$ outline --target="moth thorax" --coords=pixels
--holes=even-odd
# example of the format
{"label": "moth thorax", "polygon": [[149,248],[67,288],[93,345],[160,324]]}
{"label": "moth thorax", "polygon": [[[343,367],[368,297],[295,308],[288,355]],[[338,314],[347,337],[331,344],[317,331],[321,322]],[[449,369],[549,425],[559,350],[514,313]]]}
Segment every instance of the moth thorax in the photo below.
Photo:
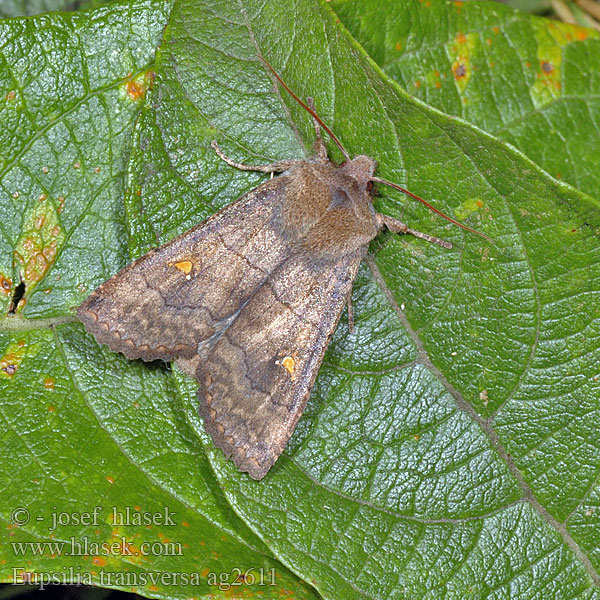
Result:
{"label": "moth thorax", "polygon": [[369,182],[373,175],[376,167],[376,162],[371,158],[365,155],[359,155],[350,161],[344,164],[341,168],[345,174],[349,175],[360,184],[365,186]]}

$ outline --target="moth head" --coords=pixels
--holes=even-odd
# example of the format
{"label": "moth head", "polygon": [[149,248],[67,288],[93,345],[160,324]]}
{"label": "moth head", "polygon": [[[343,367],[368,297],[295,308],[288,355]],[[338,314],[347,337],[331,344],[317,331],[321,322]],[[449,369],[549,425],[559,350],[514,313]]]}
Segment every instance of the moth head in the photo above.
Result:
{"label": "moth head", "polygon": [[346,162],[340,167],[343,172],[354,179],[362,186],[366,187],[372,178],[376,168],[376,161],[365,155],[360,155]]}

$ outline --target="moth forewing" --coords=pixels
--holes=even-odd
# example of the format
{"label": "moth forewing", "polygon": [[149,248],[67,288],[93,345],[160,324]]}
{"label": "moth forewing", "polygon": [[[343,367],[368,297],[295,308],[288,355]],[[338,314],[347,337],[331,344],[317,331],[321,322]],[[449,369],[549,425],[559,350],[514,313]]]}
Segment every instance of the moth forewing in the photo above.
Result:
{"label": "moth forewing", "polygon": [[[132,359],[155,360],[195,359],[200,346],[220,331],[222,326],[265,280],[273,266],[282,261],[288,251],[272,230],[271,225],[286,184],[285,179],[276,179],[263,184],[220,211],[201,224],[136,260],[97,288],[78,309],[78,316],[87,329],[100,342]],[[253,261],[252,269],[248,260]]]}
{"label": "moth forewing", "polygon": [[305,406],[331,336],[339,320],[366,249],[362,247],[336,260],[314,260],[300,253],[294,253],[273,272],[267,281],[241,310],[239,315],[198,366],[196,375],[200,385],[200,411],[207,429],[216,443],[241,471],[247,471],[254,479],[262,479],[281,453],[295,428]]}

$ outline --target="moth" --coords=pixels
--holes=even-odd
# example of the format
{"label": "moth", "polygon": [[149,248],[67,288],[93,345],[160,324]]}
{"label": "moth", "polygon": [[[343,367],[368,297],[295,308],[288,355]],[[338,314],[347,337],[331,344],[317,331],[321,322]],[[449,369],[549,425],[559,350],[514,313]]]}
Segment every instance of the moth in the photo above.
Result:
{"label": "moth", "polygon": [[[399,234],[409,234],[450,249],[451,243],[410,228],[404,223],[374,211],[371,189],[376,182],[391,186],[416,199],[455,224],[474,232],[399,186],[375,176],[376,161],[363,154],[352,159],[337,138],[315,113],[313,100],[301,101],[265,60],[278,82],[313,118],[316,132],[315,155],[307,160],[282,160],[268,165],[250,166],[230,160],[213,140],[214,152],[232,168],[281,174],[255,188],[197,226],[139,258],[97,288],[78,309],[78,317],[95,339],[131,359],[174,361],[177,366],[197,380],[201,416],[216,446],[242,470],[255,479],[262,479],[282,453],[304,409],[330,339],[346,305],[349,309],[349,324],[352,329],[351,296],[353,281],[370,242],[384,228]],[[346,157],[340,165],[330,162],[321,134],[322,127]]]}

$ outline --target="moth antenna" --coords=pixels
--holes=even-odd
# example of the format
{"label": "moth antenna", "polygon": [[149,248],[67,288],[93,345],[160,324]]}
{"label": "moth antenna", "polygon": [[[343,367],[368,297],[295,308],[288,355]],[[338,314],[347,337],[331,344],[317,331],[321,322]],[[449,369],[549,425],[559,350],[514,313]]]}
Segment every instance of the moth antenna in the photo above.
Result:
{"label": "moth antenna", "polygon": [[428,208],[445,219],[465,230],[480,236],[495,245],[494,241],[490,237],[455,220],[444,213],[425,200],[396,184],[381,178],[374,176],[370,178],[374,182],[380,183],[391,187],[420,202]]}
{"label": "moth antenna", "polygon": [[312,109],[295,94],[282,79],[276,71],[264,57],[257,55],[260,60],[267,66],[279,82],[295,101],[303,107],[319,124],[326,132],[336,144],[342,153],[346,161],[350,162],[351,158],[339,140],[331,130],[320,118],[313,109]]}

